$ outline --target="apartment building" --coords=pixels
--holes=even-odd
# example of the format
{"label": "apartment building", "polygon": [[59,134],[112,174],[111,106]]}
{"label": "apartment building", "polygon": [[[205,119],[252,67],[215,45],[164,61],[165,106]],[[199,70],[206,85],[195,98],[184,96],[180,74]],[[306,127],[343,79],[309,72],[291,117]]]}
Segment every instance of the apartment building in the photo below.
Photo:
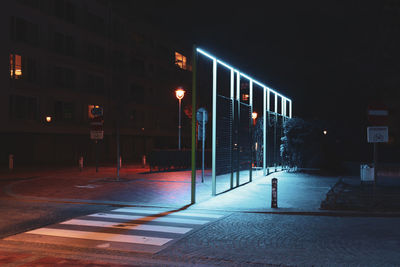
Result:
{"label": "apartment building", "polygon": [[[155,148],[174,148],[178,141],[178,110],[174,90],[181,86],[189,90],[191,74],[187,53],[176,45],[173,40],[142,23],[133,23],[130,18],[121,14],[111,1],[79,0],[14,0],[2,5],[1,15],[3,36],[1,45],[0,98],[0,161],[5,164],[10,154],[14,155],[16,164],[46,164],[51,163],[74,164],[81,155],[89,162],[93,162],[96,154],[102,163],[116,159],[116,133],[120,133],[120,150],[123,161],[136,161]],[[104,111],[104,138],[95,146],[94,140],[90,140],[89,111],[92,106],[101,106]],[[185,140],[185,127],[189,122],[189,118],[183,113],[183,135]],[[190,95],[183,102],[184,107],[188,110]]]}

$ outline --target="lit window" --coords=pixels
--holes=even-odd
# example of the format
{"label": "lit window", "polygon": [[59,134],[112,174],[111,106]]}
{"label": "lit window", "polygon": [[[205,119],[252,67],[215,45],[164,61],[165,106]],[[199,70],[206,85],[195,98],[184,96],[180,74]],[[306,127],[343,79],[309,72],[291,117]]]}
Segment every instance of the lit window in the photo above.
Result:
{"label": "lit window", "polygon": [[249,101],[249,94],[242,94],[242,101]]}
{"label": "lit window", "polygon": [[189,69],[187,67],[187,61],[186,57],[181,54],[177,52],[175,52],[175,65],[176,65],[180,68],[185,70]]}
{"label": "lit window", "polygon": [[22,69],[21,56],[16,54],[10,54],[10,77],[14,79],[18,79],[22,77]]}

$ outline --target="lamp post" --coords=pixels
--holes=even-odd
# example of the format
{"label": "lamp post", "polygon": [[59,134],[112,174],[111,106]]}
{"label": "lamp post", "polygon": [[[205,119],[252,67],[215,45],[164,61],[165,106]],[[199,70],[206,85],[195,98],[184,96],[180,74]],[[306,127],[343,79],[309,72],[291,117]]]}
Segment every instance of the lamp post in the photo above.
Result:
{"label": "lamp post", "polygon": [[181,88],[180,88],[176,90],[175,89],[175,93],[177,98],[179,102],[179,119],[178,132],[179,136],[178,141],[178,149],[181,150],[181,101],[184,96],[185,92],[186,91]]}

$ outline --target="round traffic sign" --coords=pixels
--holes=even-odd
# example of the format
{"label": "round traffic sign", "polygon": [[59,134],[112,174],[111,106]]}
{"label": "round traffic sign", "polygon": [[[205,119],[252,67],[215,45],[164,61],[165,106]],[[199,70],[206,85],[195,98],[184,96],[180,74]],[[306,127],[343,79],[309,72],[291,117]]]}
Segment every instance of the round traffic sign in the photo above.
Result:
{"label": "round traffic sign", "polygon": [[196,117],[197,121],[201,124],[203,123],[203,117],[205,125],[208,121],[208,113],[206,109],[204,108],[200,108],[197,110]]}

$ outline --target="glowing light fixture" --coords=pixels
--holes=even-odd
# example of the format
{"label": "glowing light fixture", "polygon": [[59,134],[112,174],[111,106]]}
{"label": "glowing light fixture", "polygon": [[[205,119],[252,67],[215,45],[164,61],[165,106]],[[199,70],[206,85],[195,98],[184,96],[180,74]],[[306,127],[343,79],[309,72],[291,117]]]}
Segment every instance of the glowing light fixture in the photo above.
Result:
{"label": "glowing light fixture", "polygon": [[185,92],[185,90],[184,90],[180,88],[175,91],[177,99],[181,100],[184,96]]}
{"label": "glowing light fixture", "polygon": [[52,121],[52,117],[50,116],[46,116],[45,120],[46,120],[47,123],[50,123]]}
{"label": "glowing light fixture", "polygon": [[[288,117],[291,118],[292,116],[292,103],[291,99],[285,96],[270,88],[264,84],[254,79],[246,74],[235,68],[223,61],[218,59],[209,53],[203,50],[204,49],[197,48],[196,50],[203,55],[213,60],[214,62],[214,60],[219,64],[233,71],[237,72],[238,76],[241,76],[258,85],[263,88],[267,88],[269,92],[270,92],[283,99],[284,99],[289,102],[289,112]],[[280,114],[284,116],[287,114]]]}
{"label": "glowing light fixture", "polygon": [[328,131],[327,130],[323,130],[323,134],[326,135],[327,135]]}
{"label": "glowing light fixture", "polygon": [[253,112],[252,114],[252,118],[253,120],[257,119],[258,114],[256,113],[258,112]]}

